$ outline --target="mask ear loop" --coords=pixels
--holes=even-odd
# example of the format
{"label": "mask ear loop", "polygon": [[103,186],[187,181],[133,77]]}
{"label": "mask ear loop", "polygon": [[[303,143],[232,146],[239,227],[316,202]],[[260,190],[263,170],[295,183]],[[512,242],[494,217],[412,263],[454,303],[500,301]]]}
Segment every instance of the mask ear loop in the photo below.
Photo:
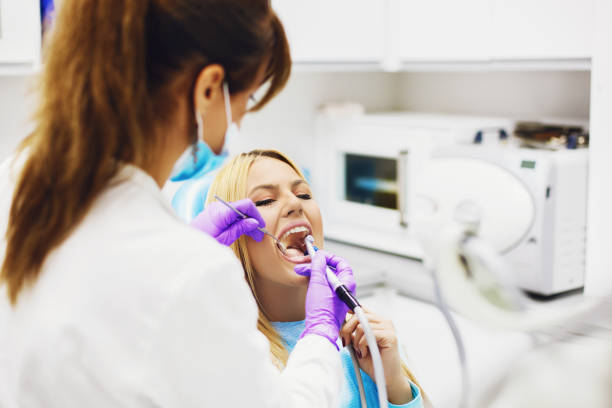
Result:
{"label": "mask ear loop", "polygon": [[195,116],[196,124],[196,143],[204,140],[203,135],[203,120],[197,109],[196,107],[194,112]]}
{"label": "mask ear loop", "polygon": [[232,124],[232,116],[229,91],[228,83],[225,80],[223,83],[223,92],[224,96],[225,108],[227,123],[227,127],[229,128]]}
{"label": "mask ear loop", "polygon": [[196,124],[196,134],[191,146],[193,161],[194,165],[197,161],[197,154],[199,150],[198,142],[204,141],[203,134],[203,120],[197,108],[194,105],[194,113]]}

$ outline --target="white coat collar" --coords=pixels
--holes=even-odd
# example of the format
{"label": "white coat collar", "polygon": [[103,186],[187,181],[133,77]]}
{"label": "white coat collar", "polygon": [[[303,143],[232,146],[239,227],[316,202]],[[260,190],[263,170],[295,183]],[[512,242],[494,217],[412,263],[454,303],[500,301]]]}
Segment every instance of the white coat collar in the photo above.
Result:
{"label": "white coat collar", "polygon": [[121,168],[113,180],[113,182],[119,182],[130,181],[138,185],[148,192],[158,200],[164,208],[168,212],[178,219],[179,219],[166,198],[162,193],[162,192],[155,180],[146,172],[140,168],[130,163],[123,163]]}

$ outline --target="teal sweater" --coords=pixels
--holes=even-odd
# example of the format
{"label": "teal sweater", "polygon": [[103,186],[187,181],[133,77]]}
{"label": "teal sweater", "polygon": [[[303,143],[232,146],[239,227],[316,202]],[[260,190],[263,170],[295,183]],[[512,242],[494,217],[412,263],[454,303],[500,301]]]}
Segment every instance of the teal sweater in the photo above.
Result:
{"label": "teal sweater", "polygon": [[[349,352],[339,344],[344,376],[339,403],[339,407],[344,408],[360,408],[360,399],[357,381]],[[294,348],[305,326],[304,320],[295,322],[272,322],[272,324],[279,333],[283,341],[289,352]],[[378,394],[375,382],[364,372],[360,369],[368,408],[378,407]],[[423,404],[421,394],[417,386],[411,383],[412,392],[414,397],[409,403],[402,405],[396,405],[389,403],[388,407],[415,408],[423,408]]]}

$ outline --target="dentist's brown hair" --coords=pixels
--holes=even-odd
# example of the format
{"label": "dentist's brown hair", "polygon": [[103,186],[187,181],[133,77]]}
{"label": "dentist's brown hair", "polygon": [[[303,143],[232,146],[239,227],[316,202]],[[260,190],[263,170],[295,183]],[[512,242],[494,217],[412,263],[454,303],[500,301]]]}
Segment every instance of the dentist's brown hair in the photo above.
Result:
{"label": "dentist's brown hair", "polygon": [[264,63],[269,87],[254,110],[259,109],[281,90],[289,77],[291,64],[288,44],[282,25],[266,0],[63,0],[48,43],[45,48],[45,60],[39,87],[38,108],[34,118],[34,130],[21,145],[20,156],[26,158],[14,191],[6,235],[6,252],[0,275],[0,284],[6,284],[10,300],[14,305],[24,287],[35,282],[46,259],[71,233],[84,217],[96,198],[116,175],[122,163],[130,163],[143,168],[150,166],[167,136],[156,129],[175,117],[180,97],[193,108],[193,87],[197,74],[208,64],[218,64],[223,67],[232,95],[250,88]]}

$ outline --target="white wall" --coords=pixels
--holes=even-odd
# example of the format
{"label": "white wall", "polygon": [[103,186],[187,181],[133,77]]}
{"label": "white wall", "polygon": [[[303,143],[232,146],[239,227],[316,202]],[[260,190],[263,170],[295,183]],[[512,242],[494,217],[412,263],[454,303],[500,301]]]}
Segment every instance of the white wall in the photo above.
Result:
{"label": "white wall", "polygon": [[324,102],[337,102],[348,101],[362,103],[367,110],[389,110],[397,108],[397,83],[396,76],[380,72],[320,73],[295,72],[283,92],[260,112],[245,116],[242,126],[242,140],[237,144],[239,149],[246,150],[259,147],[276,148],[287,153],[301,165],[309,167],[312,162],[312,147],[315,115],[318,108]]}
{"label": "white wall", "polygon": [[496,116],[511,116],[523,119],[554,117],[589,119],[590,76],[588,72],[566,72],[458,72],[412,73],[353,72],[349,73],[333,72],[295,72],[283,92],[259,113],[249,115],[244,119],[241,140],[236,145],[239,150],[246,150],[257,147],[273,147],[286,152],[302,165],[309,167],[312,162],[312,137],[314,130],[313,120],[317,109],[324,102],[348,101],[361,103],[369,111],[394,110],[409,110]]}
{"label": "white wall", "polygon": [[27,122],[33,107],[31,95],[28,90],[31,89],[32,81],[30,77],[9,76],[0,76],[0,161],[10,155],[19,142],[28,132],[31,128],[31,124]]}
{"label": "white wall", "polygon": [[589,119],[590,72],[559,71],[555,72],[539,71],[541,72],[466,72],[446,73],[442,72],[420,73],[405,73],[400,76],[401,95],[399,101],[400,107],[407,110],[426,111],[441,111],[449,113],[515,117],[525,119],[530,118],[557,117],[583,119]]}
{"label": "white wall", "polygon": [[595,50],[595,56],[593,60],[593,84],[591,128],[590,170],[587,230],[587,247],[586,262],[587,270],[585,278],[585,293],[594,296],[601,296],[612,290],[612,259],[610,255],[612,222],[612,191],[610,179],[612,172],[612,29],[608,18],[612,13],[612,2],[605,0],[598,0],[596,4],[597,10],[597,33],[594,44]]}

